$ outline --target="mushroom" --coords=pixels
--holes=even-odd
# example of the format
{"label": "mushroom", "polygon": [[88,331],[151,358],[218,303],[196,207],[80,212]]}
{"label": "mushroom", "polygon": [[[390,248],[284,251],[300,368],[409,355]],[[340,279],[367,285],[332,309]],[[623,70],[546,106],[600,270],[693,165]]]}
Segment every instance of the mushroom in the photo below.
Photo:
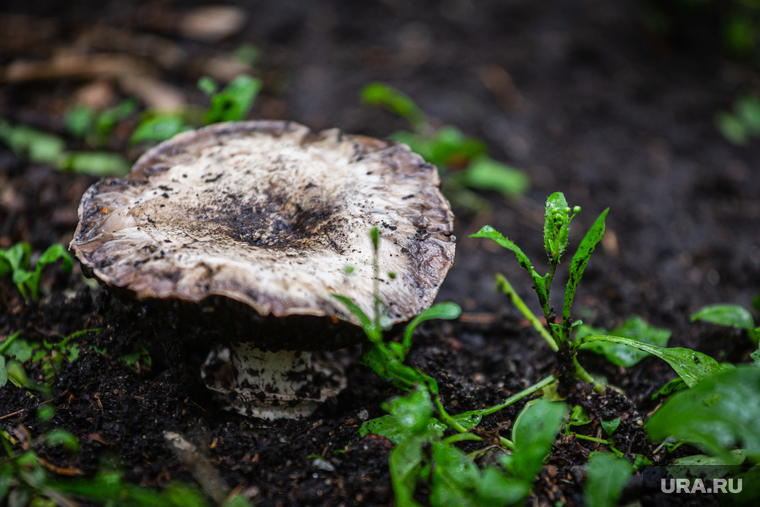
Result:
{"label": "mushroom", "polygon": [[206,376],[209,387],[225,395],[227,409],[267,419],[309,416],[318,405],[346,384],[339,371],[330,372],[311,361],[311,351],[339,349],[363,341],[358,322],[332,294],[349,296],[367,314],[374,317],[373,274],[373,249],[367,233],[371,227],[380,227],[383,237],[379,293],[389,325],[406,321],[431,305],[454,258],[453,213],[440,191],[437,169],[400,143],[344,134],[335,129],[314,133],[302,125],[274,120],[219,124],[178,135],[143,154],[125,179],[104,179],[87,189],[78,208],[80,220],[71,246],[86,272],[118,295],[145,310],[155,326],[170,326],[186,336],[202,336],[229,347],[232,367],[231,379]]}

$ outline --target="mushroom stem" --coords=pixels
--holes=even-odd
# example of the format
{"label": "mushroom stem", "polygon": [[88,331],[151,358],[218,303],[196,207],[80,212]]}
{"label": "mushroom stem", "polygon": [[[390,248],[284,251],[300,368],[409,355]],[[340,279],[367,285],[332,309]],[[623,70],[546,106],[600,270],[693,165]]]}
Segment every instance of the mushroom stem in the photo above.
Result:
{"label": "mushroom stem", "polygon": [[294,395],[306,384],[309,379],[312,368],[310,352],[294,351],[280,351],[272,352],[263,350],[250,343],[240,343],[231,347],[231,358],[234,371],[234,387],[261,391],[269,394]]}
{"label": "mushroom stem", "polygon": [[212,351],[206,365],[219,361],[232,366],[220,375],[207,371],[202,374],[208,388],[214,391],[226,410],[235,411],[243,415],[268,420],[304,418],[310,416],[323,401],[338,394],[346,385],[346,379],[339,364],[324,364],[319,361],[312,362],[311,353],[302,351],[268,351],[257,347],[251,343],[238,343],[220,353]]}

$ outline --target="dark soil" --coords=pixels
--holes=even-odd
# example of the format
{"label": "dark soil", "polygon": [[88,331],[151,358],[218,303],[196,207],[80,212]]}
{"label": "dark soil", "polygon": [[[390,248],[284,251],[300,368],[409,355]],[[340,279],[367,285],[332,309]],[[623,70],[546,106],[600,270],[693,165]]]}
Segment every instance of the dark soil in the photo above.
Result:
{"label": "dark soil", "polygon": [[[23,17],[0,14],[3,27],[14,25],[24,36],[0,37],[0,64],[47,58],[95,23],[171,38],[192,54],[211,57],[248,41],[263,50],[259,71],[266,84],[250,118],[287,118],[317,129],[337,126],[349,132],[383,137],[407,125],[385,112],[360,105],[357,94],[364,84],[378,79],[404,90],[435,118],[488,141],[495,158],[525,169],[535,185],[525,198],[509,202],[490,194],[495,211],[488,217],[459,214],[457,260],[438,297],[459,303],[465,312],[458,322],[424,324],[409,360],[438,381],[444,406],[452,413],[490,406],[553,372],[552,352],[513,307],[493,290],[495,273],[502,272],[533,307],[529,281],[508,252],[469,236],[487,222],[516,241],[535,262],[542,258],[543,201],[550,192],[562,190],[571,204],[583,206],[570,237],[574,246],[602,209],[610,207],[606,237],[590,263],[576,300],[576,314],[591,325],[612,328],[634,314],[674,332],[669,345],[694,348],[721,361],[747,362],[753,345],[742,332],[689,323],[689,314],[706,304],[729,301],[747,307],[760,288],[760,144],[733,147],[715,129],[712,117],[757,77],[720,57],[717,47],[683,39],[677,44],[648,32],[640,22],[641,4],[635,1],[449,2],[303,2],[259,2],[250,7],[247,25],[238,35],[214,45],[191,42],[172,33],[171,15],[182,10],[181,2],[29,2]],[[62,368],[53,392],[54,424],[78,436],[83,450],[73,459],[57,453],[43,457],[61,468],[93,474],[103,459],[116,458],[130,481],[159,488],[174,480],[193,481],[191,474],[166,445],[163,431],[178,431],[200,447],[231,488],[238,487],[258,505],[390,505],[393,497],[386,461],[393,444],[378,436],[358,437],[361,421],[382,415],[381,402],[397,393],[356,363],[357,349],[336,354],[347,364],[348,388],[308,420],[267,427],[218,409],[201,383],[198,371],[211,345],[192,342],[168,329],[155,329],[105,292],[86,285],[77,266],[70,275],[50,268],[43,279],[46,294],[39,303],[24,300],[9,279],[0,280],[0,337],[20,330],[27,341],[54,340],[85,328],[103,328],[82,341],[107,352],[106,356],[84,347],[80,359]],[[0,248],[28,240],[37,254],[54,242],[69,243],[76,225],[78,200],[95,178],[57,172],[51,167],[28,163],[0,145]],[[664,449],[655,451],[642,426],[655,406],[649,397],[676,374],[664,363],[651,357],[624,371],[589,353],[581,361],[626,393],[594,393],[587,384],[565,385],[569,403],[582,404],[594,421],[581,432],[600,437],[600,421],[621,418],[615,446],[630,455],[640,453],[663,465],[674,457]],[[64,134],[61,116],[84,81],[71,79],[0,85],[0,117]],[[561,437],[536,483],[531,505],[582,505],[583,466],[590,452],[604,447],[589,441]],[[34,413],[40,400],[9,384],[0,393],[0,423],[6,431],[23,425],[35,436],[43,430]],[[161,71],[160,77],[204,103],[194,84],[200,75],[191,60]],[[140,343],[150,351],[154,363],[135,372],[118,359]],[[506,434],[522,403],[487,418],[481,427]],[[117,131],[111,147],[134,159],[139,153],[127,146],[130,124]],[[667,505],[645,488],[630,493],[645,505]],[[486,76],[501,69],[509,73],[514,86],[495,86]],[[321,455],[330,466],[316,469],[312,455]],[[648,471],[639,478],[644,487],[654,482]]]}

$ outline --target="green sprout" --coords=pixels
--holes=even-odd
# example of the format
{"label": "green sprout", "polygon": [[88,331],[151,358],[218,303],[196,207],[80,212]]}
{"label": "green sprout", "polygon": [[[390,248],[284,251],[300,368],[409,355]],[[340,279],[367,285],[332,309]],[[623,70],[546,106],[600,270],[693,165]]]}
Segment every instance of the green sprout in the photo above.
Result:
{"label": "green sprout", "polygon": [[65,271],[71,271],[74,262],[62,244],[55,244],[49,247],[38,259],[34,271],[30,270],[31,244],[24,242],[20,242],[8,249],[0,249],[0,278],[9,274],[24,298],[29,297],[29,292],[34,300],[39,300],[39,281],[43,270],[47,265],[52,264],[62,259],[61,269]]}
{"label": "green sprout", "polygon": [[[591,348],[596,352],[604,355],[617,364],[632,365],[642,358],[641,354],[624,354],[619,346],[628,347],[639,353],[650,354],[665,360],[678,374],[683,382],[690,388],[711,374],[733,368],[719,363],[707,355],[685,348],[665,348],[651,343],[665,344],[670,334],[666,331],[648,327],[644,322],[630,321],[620,330],[607,334],[602,334],[592,328],[587,328],[573,340],[570,335],[584,323],[572,319],[572,307],[578,287],[592,254],[605,233],[605,220],[610,208],[601,213],[584,237],[572,259],[562,307],[561,322],[557,323],[557,315],[551,303],[551,291],[556,269],[568,244],[569,228],[571,221],[581,211],[579,207],[569,207],[563,193],[557,192],[547,198],[544,229],[544,246],[550,265],[548,273],[542,276],[536,271],[528,258],[515,243],[506,238],[490,226],[485,226],[471,238],[488,238],[515,254],[520,266],[529,273],[546,322],[545,327],[532,312],[503,275],[497,275],[497,286],[524,315],[557,355],[560,373],[574,376],[595,385],[597,390],[603,390],[604,386],[596,382],[578,362],[577,353],[581,348]],[[617,336],[623,333],[627,336]]]}
{"label": "green sprout", "polygon": [[496,440],[502,452],[499,464],[481,468],[473,461],[494,445],[488,446],[468,455],[455,445],[459,442],[483,442],[485,435],[476,428],[483,418],[534,394],[555,380],[551,376],[495,406],[451,416],[441,402],[437,382],[417,367],[406,363],[415,329],[424,321],[432,319],[456,319],[462,311],[455,303],[436,304],[418,315],[409,323],[398,341],[385,341],[383,334],[387,327],[383,324],[386,308],[379,296],[378,285],[380,270],[378,256],[381,240],[379,228],[369,231],[373,249],[374,292],[373,317],[368,316],[355,302],[341,295],[335,295],[359,321],[368,339],[363,349],[360,363],[372,369],[379,378],[408,393],[384,402],[387,415],[364,422],[359,432],[361,437],[371,433],[382,435],[396,444],[388,462],[397,506],[418,507],[414,494],[418,484],[425,484],[430,492],[431,505],[501,506],[520,502],[530,494],[533,481],[539,472],[565,417],[566,405],[545,400],[536,400],[527,404],[514,423],[511,440],[499,436]]}
{"label": "green sprout", "polygon": [[477,212],[490,210],[490,202],[471,190],[496,191],[509,198],[524,194],[530,186],[530,181],[525,172],[498,162],[488,156],[486,145],[481,140],[464,135],[460,130],[452,126],[435,127],[428,117],[414,102],[409,96],[383,83],[372,83],[365,86],[361,93],[361,99],[364,104],[382,107],[406,119],[413,131],[401,131],[393,133],[390,138],[406,144],[428,162],[437,166],[441,174],[443,191],[454,203]]}

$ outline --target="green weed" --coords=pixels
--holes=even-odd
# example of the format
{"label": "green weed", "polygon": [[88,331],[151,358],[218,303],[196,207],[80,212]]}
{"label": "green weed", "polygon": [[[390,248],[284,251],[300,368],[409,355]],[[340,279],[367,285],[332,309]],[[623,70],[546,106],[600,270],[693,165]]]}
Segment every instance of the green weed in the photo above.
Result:
{"label": "green weed", "polygon": [[460,130],[452,126],[435,127],[426,114],[405,94],[383,83],[372,83],[362,88],[361,101],[367,105],[380,106],[406,119],[413,131],[401,131],[393,133],[390,138],[406,144],[428,162],[437,166],[441,175],[443,192],[455,204],[480,213],[491,208],[489,202],[470,189],[496,191],[509,198],[525,193],[530,188],[530,181],[525,172],[493,160],[487,153],[487,147],[481,140],[464,135]]}
{"label": "green weed", "polygon": [[39,282],[43,269],[61,259],[61,270],[70,271],[73,267],[73,261],[63,245],[55,244],[49,247],[38,259],[34,271],[30,269],[31,245],[25,242],[20,242],[7,249],[0,249],[0,278],[10,274],[14,282],[24,298],[30,297],[35,300],[39,300]]}
{"label": "green weed", "polygon": [[383,338],[385,309],[378,295],[379,266],[377,253],[380,243],[379,229],[373,228],[370,234],[375,253],[374,258],[375,288],[373,319],[346,297],[335,295],[360,322],[369,341],[362,351],[360,362],[370,368],[382,379],[409,393],[387,401],[383,406],[388,415],[365,422],[360,429],[360,436],[372,433],[384,436],[396,444],[388,462],[397,505],[401,507],[419,506],[413,496],[419,484],[425,484],[430,492],[431,505],[499,506],[521,502],[530,494],[533,480],[540,470],[566,414],[566,405],[539,399],[528,404],[514,422],[511,441],[499,436],[497,447],[502,449],[498,464],[481,468],[475,463],[474,458],[494,447],[489,445],[467,456],[455,443],[465,441],[484,441],[485,435],[476,428],[483,418],[539,391],[555,379],[550,377],[494,407],[455,415],[449,415],[439,399],[437,382],[418,368],[405,363],[406,356],[411,348],[414,331],[419,324],[429,319],[456,319],[462,310],[454,303],[442,303],[433,306],[416,317],[409,323],[399,341],[387,341]]}
{"label": "green weed", "polygon": [[[632,320],[616,331],[617,335],[624,332],[634,337],[617,336],[613,334],[593,334],[593,328],[586,328],[585,332],[573,340],[570,335],[583,323],[572,319],[572,306],[578,286],[591,256],[605,231],[605,220],[609,209],[605,210],[596,220],[584,237],[572,259],[562,307],[561,322],[556,324],[557,316],[550,300],[552,285],[557,267],[567,246],[570,223],[579,211],[581,207],[570,208],[563,194],[559,192],[550,195],[546,202],[544,233],[544,245],[550,266],[548,273],[542,276],[533,267],[532,263],[519,247],[489,226],[485,226],[471,237],[491,239],[516,255],[519,265],[529,273],[547,324],[545,328],[518,295],[503,275],[497,275],[497,287],[506,294],[557,354],[561,371],[596,385],[597,389],[603,389],[578,362],[577,353],[580,349],[588,348],[605,355],[618,365],[634,364],[643,357],[640,353],[654,355],[666,361],[689,387],[710,375],[733,367],[721,364],[710,357],[687,348],[665,348],[650,343],[666,344],[669,335],[666,331],[650,328],[641,321]],[[625,346],[637,352],[633,354],[626,353],[619,346]]]}

